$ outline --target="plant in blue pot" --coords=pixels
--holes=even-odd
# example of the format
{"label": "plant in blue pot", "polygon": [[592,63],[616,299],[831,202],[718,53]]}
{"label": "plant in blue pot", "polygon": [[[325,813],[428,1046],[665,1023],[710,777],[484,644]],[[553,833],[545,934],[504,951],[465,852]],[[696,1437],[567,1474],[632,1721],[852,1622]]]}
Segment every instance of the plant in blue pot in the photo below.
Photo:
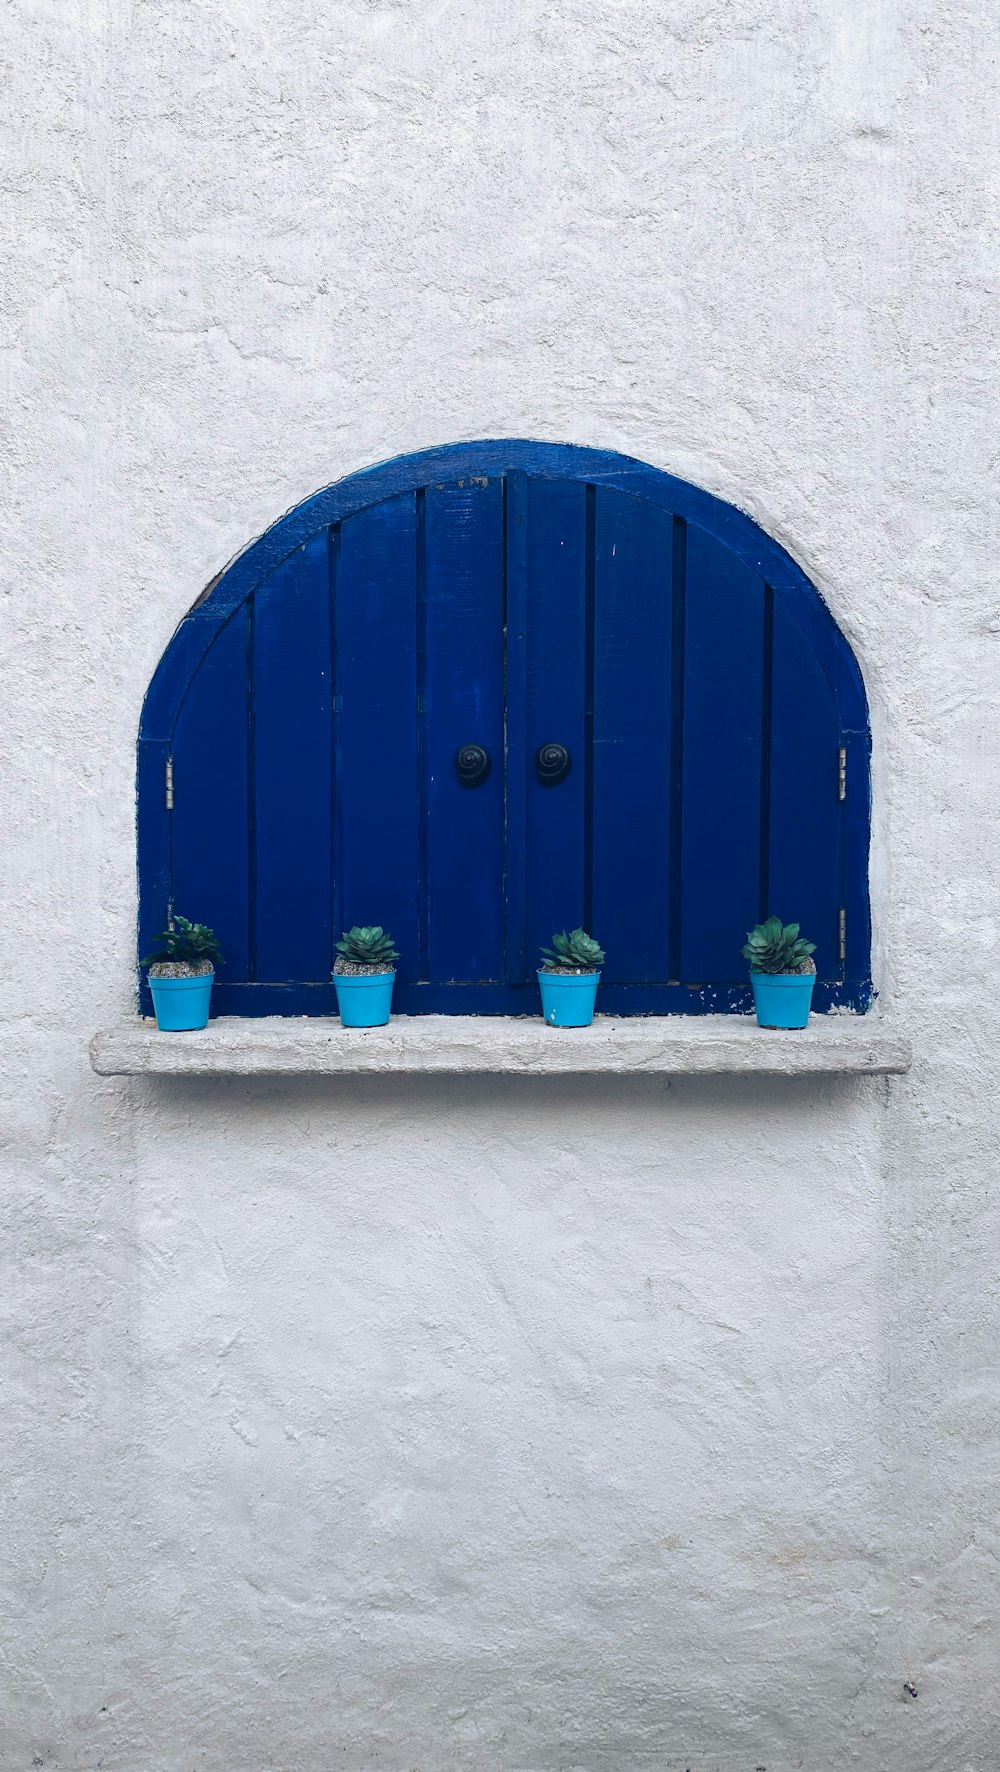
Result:
{"label": "plant in blue pot", "polygon": [[606,954],[595,940],[580,927],[568,934],[564,931],[553,935],[551,949],[542,948],[542,964],[537,973],[541,995],[543,1017],[548,1025],[560,1027],[580,1027],[589,1025],[593,1019],[601,968]]}
{"label": "plant in blue pot", "polygon": [[748,933],[748,941],[741,951],[749,963],[758,1025],[765,1028],[800,1029],[807,1025],[816,976],[816,966],[811,957],[816,945],[800,938],[798,923],[783,925],[779,917],[772,916]]}
{"label": "plant in blue pot", "polygon": [[216,963],[223,963],[216,937],[211,928],[174,914],[169,927],[156,936],[158,947],[141,962],[147,967],[157,1026],[162,1031],[194,1031],[207,1026]]}
{"label": "plant in blue pot", "polygon": [[332,972],[341,1020],[344,1027],[365,1028],[384,1025],[389,1021],[396,962],[399,957],[391,936],[380,926],[353,926],[336,945],[338,955]]}

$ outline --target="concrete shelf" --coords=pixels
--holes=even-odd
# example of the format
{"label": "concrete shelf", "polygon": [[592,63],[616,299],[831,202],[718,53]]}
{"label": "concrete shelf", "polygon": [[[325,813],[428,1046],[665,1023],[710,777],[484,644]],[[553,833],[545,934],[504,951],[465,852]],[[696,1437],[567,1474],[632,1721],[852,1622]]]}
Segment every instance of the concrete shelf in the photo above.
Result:
{"label": "concrete shelf", "polygon": [[878,1015],[813,1017],[806,1031],[783,1032],[758,1029],[752,1018],[721,1016],[624,1019],[598,1016],[590,1029],[551,1029],[538,1018],[521,1019],[443,1016],[397,1017],[385,1028],[346,1031],[335,1018],[218,1018],[201,1032],[160,1033],[151,1021],[138,1021],[97,1032],[90,1044],[91,1063],[98,1074],[136,1076],[435,1074],[512,1074],[516,1075],[615,1074],[889,1075],[907,1072],[911,1063],[910,1044]]}

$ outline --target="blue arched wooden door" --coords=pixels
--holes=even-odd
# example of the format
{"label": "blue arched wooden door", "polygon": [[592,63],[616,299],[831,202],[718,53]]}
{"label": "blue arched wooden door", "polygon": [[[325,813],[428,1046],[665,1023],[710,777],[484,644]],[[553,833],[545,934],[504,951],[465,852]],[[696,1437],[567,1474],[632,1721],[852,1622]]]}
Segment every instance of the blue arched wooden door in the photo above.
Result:
{"label": "blue arched wooden door", "polygon": [[[607,947],[601,1007],[624,1014],[749,1008],[741,946],[748,926],[770,911],[799,922],[817,945],[817,1008],[870,1003],[867,877],[869,746],[865,693],[853,655],[819,595],[788,555],[738,510],[629,457],[517,441],[468,444],[400,459],[338,483],[294,510],[237,559],[181,623],[154,678],[144,708],[139,748],[140,940],[143,948],[173,910],[215,926],[227,961],[214,993],[218,1013],[333,1013],[332,943],[351,922],[382,922],[401,949],[395,1006],[400,1012],[530,1013],[538,948],[556,929],[584,923]],[[489,760],[474,781],[459,754],[472,745]]]}

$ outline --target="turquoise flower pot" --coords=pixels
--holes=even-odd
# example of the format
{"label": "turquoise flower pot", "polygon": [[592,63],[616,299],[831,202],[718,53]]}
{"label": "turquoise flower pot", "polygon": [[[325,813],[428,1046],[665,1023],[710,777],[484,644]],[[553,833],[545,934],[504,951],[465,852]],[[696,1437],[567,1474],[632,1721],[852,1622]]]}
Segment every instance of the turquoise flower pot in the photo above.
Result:
{"label": "turquoise flower pot", "polygon": [[342,1025],[346,1027],[364,1028],[386,1025],[390,1019],[391,999],[396,974],[394,970],[382,973],[351,976],[334,973],[333,977]]}
{"label": "turquoise flower pot", "polygon": [[765,1028],[800,1029],[807,1025],[816,978],[816,974],[768,974],[751,971],[750,977],[754,995],[758,1025]]}
{"label": "turquoise flower pot", "polygon": [[148,977],[157,1025],[159,1031],[190,1031],[204,1028],[208,1021],[214,972],[189,977],[167,978]]}
{"label": "turquoise flower pot", "polygon": [[543,1017],[547,1024],[560,1027],[580,1027],[590,1025],[593,1019],[597,992],[600,976],[599,972],[577,974],[549,972],[539,969],[537,974],[541,995]]}

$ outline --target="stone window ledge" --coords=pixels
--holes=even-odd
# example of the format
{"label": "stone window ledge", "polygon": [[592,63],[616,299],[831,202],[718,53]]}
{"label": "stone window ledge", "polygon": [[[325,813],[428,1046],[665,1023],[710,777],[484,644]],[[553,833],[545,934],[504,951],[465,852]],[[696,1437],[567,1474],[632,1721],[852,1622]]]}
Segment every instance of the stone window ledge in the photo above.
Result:
{"label": "stone window ledge", "polygon": [[560,1031],[539,1019],[444,1016],[395,1017],[385,1028],[347,1031],[335,1018],[218,1018],[201,1032],[160,1033],[152,1021],[138,1021],[97,1032],[90,1044],[91,1063],[97,1074],[133,1076],[457,1074],[812,1075],[887,1075],[907,1072],[912,1061],[909,1043],[875,1012],[866,1016],[813,1016],[806,1030],[783,1032],[759,1029],[752,1018],[724,1016],[636,1018],[597,1017],[590,1028]]}

